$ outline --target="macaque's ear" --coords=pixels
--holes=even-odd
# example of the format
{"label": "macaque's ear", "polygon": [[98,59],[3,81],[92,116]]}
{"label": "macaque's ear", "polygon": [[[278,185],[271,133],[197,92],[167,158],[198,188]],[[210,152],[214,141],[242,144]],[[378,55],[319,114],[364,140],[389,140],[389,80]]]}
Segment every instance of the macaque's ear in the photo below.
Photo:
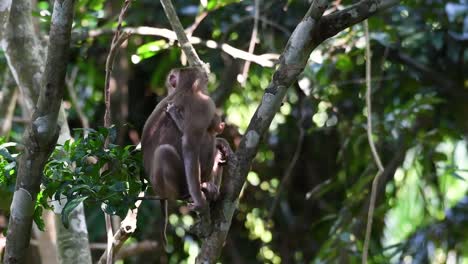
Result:
{"label": "macaque's ear", "polygon": [[169,84],[172,88],[176,88],[177,86],[177,81],[178,83],[177,77],[175,73],[170,73],[168,80]]}

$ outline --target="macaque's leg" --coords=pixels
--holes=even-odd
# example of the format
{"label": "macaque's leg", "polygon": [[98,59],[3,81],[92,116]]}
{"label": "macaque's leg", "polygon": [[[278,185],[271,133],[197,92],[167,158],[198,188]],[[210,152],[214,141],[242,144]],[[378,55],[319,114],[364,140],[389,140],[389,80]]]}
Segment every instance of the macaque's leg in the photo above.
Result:
{"label": "macaque's leg", "polygon": [[184,180],[184,174],[182,165],[182,161],[175,148],[168,144],[163,144],[158,147],[155,152],[154,159],[154,164],[153,171],[150,175],[154,175],[155,179],[152,179],[153,188],[156,194],[162,198],[171,199],[178,199],[182,194],[178,192],[181,190],[181,180]]}

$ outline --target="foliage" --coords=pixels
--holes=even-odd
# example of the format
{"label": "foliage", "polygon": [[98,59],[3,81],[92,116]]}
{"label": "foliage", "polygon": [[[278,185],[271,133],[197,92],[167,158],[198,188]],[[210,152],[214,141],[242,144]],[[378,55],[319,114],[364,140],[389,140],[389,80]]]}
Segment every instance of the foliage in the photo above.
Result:
{"label": "foliage", "polygon": [[[101,128],[97,130],[89,129],[77,129],[74,138],[66,141],[63,146],[58,145],[51,156],[44,170],[43,184],[38,199],[35,212],[35,221],[42,228],[41,213],[43,209],[53,209],[62,213],[62,222],[67,228],[68,224],[68,214],[82,202],[100,203],[103,211],[107,214],[124,216],[130,208],[134,208],[134,204],[138,195],[143,189],[143,185],[141,181],[142,168],[141,153],[131,145],[123,147],[112,143],[116,137],[116,130],[114,126],[109,129]],[[0,146],[0,169],[1,173],[0,182],[0,190],[7,197],[11,197],[16,177],[16,161],[6,148]],[[107,136],[110,142],[108,149],[104,149],[104,143]]]}
{"label": "foliage", "polygon": [[[48,199],[56,200],[55,206],[63,206],[62,221],[67,226],[69,213],[83,201],[102,203],[101,208],[106,213],[124,216],[129,208],[134,208],[135,199],[142,188],[140,177],[142,170],[141,153],[135,150],[133,145],[122,147],[113,143],[116,137],[116,130],[114,126],[109,129],[101,128],[97,131],[92,129],[82,130],[71,140],[67,140],[63,146],[57,146],[45,168],[42,195],[39,201],[44,208],[48,208]],[[107,136],[110,142],[107,150],[103,147]]]}
{"label": "foliage", "polygon": [[[467,260],[467,219],[464,215],[468,193],[467,113],[468,107],[466,35],[468,31],[466,2],[460,1],[434,1],[412,0],[368,20],[371,34],[374,138],[386,169],[379,190],[370,250],[370,263],[398,263],[411,260],[415,263],[443,263],[455,255],[460,264]],[[315,49],[296,85],[290,88],[280,110],[262,141],[247,179],[220,262],[228,263],[360,263],[370,186],[376,171],[367,141],[364,95],[365,45],[362,25],[358,24],[338,34]],[[159,37],[134,34],[121,50],[114,69],[115,89],[112,94],[113,119],[120,131],[91,130],[87,138],[79,131],[74,140],[57,147],[45,171],[44,187],[37,211],[47,207],[46,199],[62,201],[54,207],[64,207],[64,218],[78,201],[85,200],[90,237],[94,242],[105,236],[101,211],[120,214],[133,206],[134,197],[142,187],[138,177],[141,173],[140,154],[127,144],[135,143],[147,116],[165,93],[164,81],[168,70],[181,65],[180,50],[175,42]],[[122,1],[80,0],[77,4],[73,36],[78,36],[72,47],[70,72],[78,71],[73,87],[77,94],[78,103],[94,128],[99,126],[103,113],[103,75],[111,34],[85,35],[92,30],[113,29]],[[221,106],[231,133],[222,134],[231,142],[239,142],[238,133],[244,133],[272,77],[274,69],[251,64],[245,86],[240,86],[235,77],[242,73],[243,61],[233,58],[222,51],[199,44],[195,46],[202,59],[211,64],[209,90],[215,92],[233,84]],[[248,50],[253,23],[255,1],[212,0],[200,1],[173,1],[183,25],[187,28],[206,11],[206,15],[192,34],[204,40]],[[310,1],[261,1],[259,28],[254,54],[280,54],[291,33],[302,18]],[[184,230],[194,219],[181,213],[185,207],[170,210],[168,237],[170,254],[159,251],[127,259],[126,263],[191,262],[198,251],[198,242]],[[130,27],[149,26],[169,28],[159,1],[132,1],[125,25]],[[135,240],[158,239],[161,216],[153,203],[142,203]],[[0,148],[0,197],[14,189],[16,146]],[[41,32],[45,34],[50,22],[51,5],[46,1],[38,1],[36,12]],[[302,150],[287,183],[282,180],[300,141],[299,128],[305,131]],[[70,126],[81,127],[75,105],[67,96],[65,102]],[[23,124],[14,122],[12,141],[19,142]],[[331,10],[339,10],[355,1],[330,2]],[[103,141],[108,134],[118,142],[103,151]],[[271,202],[279,195],[279,206],[269,218]],[[6,60],[0,52],[0,70],[6,68]],[[100,174],[105,163],[112,165]],[[0,208],[5,209],[10,205],[7,200]],[[22,116],[18,108],[14,116]]]}
{"label": "foliage", "polygon": [[3,197],[0,200],[0,210],[8,212],[10,204],[12,200],[12,194],[14,190],[15,183],[16,177],[16,155],[11,153],[9,149],[17,144],[13,144],[5,143],[4,139],[0,137],[0,197]]}

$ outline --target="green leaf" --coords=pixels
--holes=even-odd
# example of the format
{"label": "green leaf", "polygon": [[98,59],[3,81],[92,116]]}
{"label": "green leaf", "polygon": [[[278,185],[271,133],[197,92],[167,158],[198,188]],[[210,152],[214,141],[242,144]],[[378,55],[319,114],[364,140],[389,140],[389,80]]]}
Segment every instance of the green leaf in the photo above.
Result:
{"label": "green leaf", "polygon": [[45,224],[42,218],[42,216],[43,208],[40,206],[36,206],[34,211],[33,218],[34,221],[38,227],[40,231],[45,231]]}
{"label": "green leaf", "polygon": [[137,55],[138,55],[143,59],[145,59],[153,56],[157,54],[162,50],[166,49],[169,46],[165,40],[159,40],[151,42],[143,44],[143,45],[137,48]]}
{"label": "green leaf", "polygon": [[215,9],[223,7],[227,5],[240,2],[239,0],[210,0],[207,5],[206,8],[206,10],[210,11]]}
{"label": "green leaf", "polygon": [[126,186],[125,182],[118,182],[114,184],[108,188],[112,191],[117,192],[122,192],[127,190],[127,186]]}
{"label": "green leaf", "polygon": [[49,2],[45,1],[42,1],[38,2],[37,6],[39,10],[48,10],[49,8]]}
{"label": "green leaf", "polygon": [[80,184],[71,188],[67,193],[68,193],[67,197],[71,196],[72,198],[74,194],[75,193],[82,194],[83,189],[84,190],[87,191],[92,194],[94,194],[95,193],[93,189],[89,186],[85,184]]}
{"label": "green leaf", "polygon": [[339,54],[338,57],[336,64],[336,68],[342,71],[343,71],[347,72],[352,70],[353,68],[353,64],[349,56],[345,54]]}
{"label": "green leaf", "polygon": [[69,200],[68,200],[63,209],[61,218],[62,220],[63,225],[67,228],[69,227],[69,216],[72,211],[81,203],[85,201],[88,197],[89,196],[84,196]]}

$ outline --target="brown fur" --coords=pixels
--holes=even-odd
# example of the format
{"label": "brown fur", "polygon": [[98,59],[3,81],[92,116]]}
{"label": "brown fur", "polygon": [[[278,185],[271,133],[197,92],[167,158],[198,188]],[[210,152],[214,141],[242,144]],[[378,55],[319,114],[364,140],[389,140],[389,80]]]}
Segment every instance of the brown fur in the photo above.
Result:
{"label": "brown fur", "polygon": [[[163,199],[171,200],[193,198],[193,209],[200,211],[206,211],[208,207],[207,199],[217,198],[218,188],[213,189],[210,183],[214,181],[215,175],[212,171],[215,160],[215,136],[224,129],[224,124],[215,113],[215,106],[213,100],[206,94],[207,76],[197,68],[183,68],[171,70],[166,83],[169,91],[168,96],[159,103],[145,124],[142,137],[142,146],[144,165],[145,169],[156,195]],[[169,103],[180,112],[181,118],[175,120],[165,111]],[[181,122],[179,128],[176,122]]]}

